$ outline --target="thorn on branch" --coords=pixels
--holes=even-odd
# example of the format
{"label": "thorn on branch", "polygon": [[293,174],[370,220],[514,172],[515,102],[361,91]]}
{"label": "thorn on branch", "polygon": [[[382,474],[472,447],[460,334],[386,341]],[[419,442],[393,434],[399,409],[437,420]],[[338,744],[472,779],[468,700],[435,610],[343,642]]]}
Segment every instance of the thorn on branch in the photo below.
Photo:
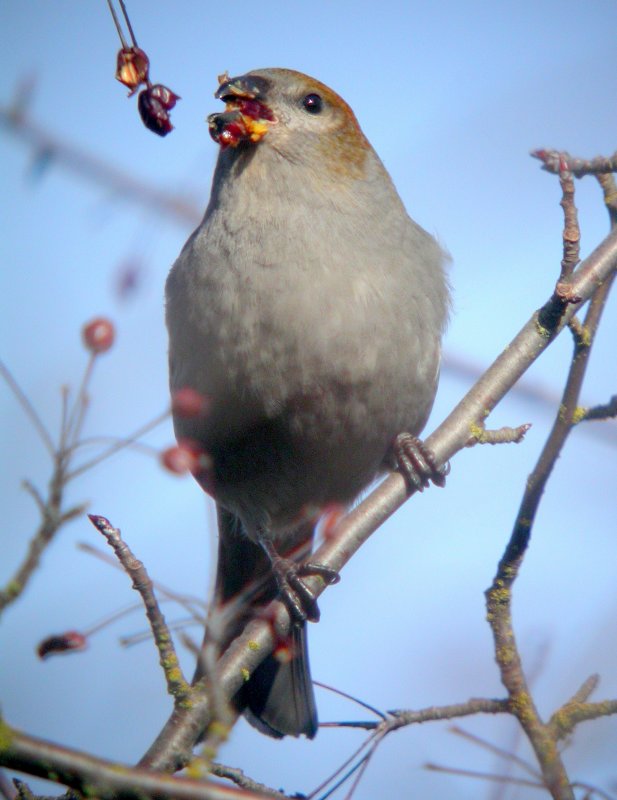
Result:
{"label": "thorn on branch", "polygon": [[525,435],[532,426],[530,423],[525,423],[514,428],[505,426],[498,429],[487,429],[481,424],[472,424],[470,427],[471,436],[466,445],[467,447],[471,447],[477,444],[489,444],[494,445],[508,443],[519,443],[524,439]]}

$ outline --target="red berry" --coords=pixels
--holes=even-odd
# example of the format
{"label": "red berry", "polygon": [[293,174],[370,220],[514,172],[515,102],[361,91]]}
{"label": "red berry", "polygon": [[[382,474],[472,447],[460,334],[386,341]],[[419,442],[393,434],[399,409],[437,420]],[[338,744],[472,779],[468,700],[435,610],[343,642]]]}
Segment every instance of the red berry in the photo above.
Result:
{"label": "red berry", "polygon": [[85,649],[87,645],[87,640],[85,636],[77,631],[68,631],[62,634],[49,636],[38,645],[37,652],[39,658],[43,659],[51,655]]}
{"label": "red berry", "polygon": [[166,86],[160,84],[156,84],[149,89],[149,93],[150,97],[157,100],[167,111],[173,108],[181,97],[176,94]]}
{"label": "red berry", "polygon": [[82,336],[84,344],[89,351],[94,354],[100,354],[110,349],[113,345],[115,337],[115,330],[112,322],[105,318],[100,317],[94,319],[82,328]]}
{"label": "red berry", "polygon": [[166,136],[173,128],[168,113],[180,97],[164,86],[157,84],[141,91],[138,96],[138,111],[145,126],[150,130],[160,136]]}
{"label": "red berry", "polygon": [[196,460],[193,454],[188,450],[177,445],[168,448],[162,452],[160,458],[163,465],[167,470],[175,474],[180,475],[184,474],[193,470]]}
{"label": "red berry", "polygon": [[118,53],[117,62],[116,79],[122,83],[130,89],[129,96],[135,92],[139,85],[148,82],[149,60],[145,52],[137,47],[122,48]]}
{"label": "red berry", "polygon": [[183,418],[192,418],[204,415],[208,409],[209,405],[209,399],[190,387],[184,387],[174,392],[172,396],[172,412],[176,415]]}

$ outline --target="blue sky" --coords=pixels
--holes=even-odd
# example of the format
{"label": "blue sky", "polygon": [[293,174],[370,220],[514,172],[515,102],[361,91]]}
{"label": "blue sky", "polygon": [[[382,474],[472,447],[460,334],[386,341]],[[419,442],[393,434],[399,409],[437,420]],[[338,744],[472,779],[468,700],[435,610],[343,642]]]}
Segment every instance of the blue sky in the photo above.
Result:
{"label": "blue sky", "polygon": [[[105,2],[3,2],[0,6],[0,104],[9,104],[21,79],[34,75],[37,84],[27,111],[48,133],[164,190],[185,195],[198,208],[205,208],[216,151],[205,126],[220,72],[236,74],[262,66],[285,66],[307,72],[331,85],[351,104],[366,134],[384,161],[410,213],[450,250],[455,305],[445,351],[487,365],[550,293],[561,261],[559,186],[527,153],[536,147],[558,147],[584,157],[614,152],[617,127],[617,2],[540,1],[532,3],[302,2],[157,4],[130,0],[129,9],[139,43],[151,56],[151,76],[183,96],[172,115],[175,133],[161,140],[141,127],[134,102],[113,78],[118,41]],[[420,707],[501,694],[482,599],[502,551],[526,480],[544,440],[555,411],[513,395],[493,414],[492,425],[534,423],[524,445],[466,450],[454,459],[446,492],[432,489],[408,503],[367,545],[322,600],[322,622],[310,630],[313,675],[382,708]],[[86,434],[126,436],[167,404],[166,347],[162,302],[165,275],[191,229],[49,162],[35,161],[28,147],[3,131],[0,140],[2,171],[2,356],[52,431],[57,429],[62,385],[77,386],[85,360],[79,334],[83,322],[102,313],[115,319],[118,345],[97,364]],[[34,656],[35,642],[52,632],[81,627],[134,600],[126,577],[76,550],[78,540],[104,546],[86,520],[77,520],[54,543],[27,594],[5,615],[2,628],[0,699],[8,721],[33,733],[128,762],[139,757],[171,710],[150,644],[124,650],[116,637],[143,628],[139,613],[99,635],[83,655],[40,663]],[[573,434],[544,498],[531,548],[515,591],[515,625],[525,662],[533,669],[539,707],[547,716],[593,672],[602,674],[597,699],[617,695],[614,468],[617,436],[614,425]],[[111,518],[159,581],[203,597],[211,570],[213,513],[191,480],[171,478],[152,457],[131,451],[101,465],[72,485],[69,498]],[[493,798],[491,786],[422,770],[423,762],[503,772],[504,764],[437,725],[402,731],[381,746],[355,797],[399,797],[402,784],[423,798]],[[307,792],[360,741],[359,733],[323,730],[314,742],[270,742],[242,724],[220,757],[271,785]],[[9,392],[2,388],[2,573],[14,570],[37,523],[36,510],[19,485],[25,477],[44,487],[50,469],[44,450]],[[565,755],[573,777],[616,790],[617,720],[582,725]],[[617,303],[610,299],[583,394],[586,403],[605,402],[614,391]],[[577,185],[584,256],[608,231],[599,190],[588,178]],[[559,396],[571,348],[565,336],[533,368],[528,380]],[[516,743],[515,726],[508,720],[474,719],[463,726],[507,749]],[[465,381],[445,371],[428,433],[466,391]],[[121,300],[114,286],[126,263],[139,263],[141,282],[134,296]],[[365,715],[320,690],[318,700],[322,720]],[[172,442],[171,425],[165,423],[148,440],[158,449]],[[508,798],[536,797],[530,791],[509,789]]]}

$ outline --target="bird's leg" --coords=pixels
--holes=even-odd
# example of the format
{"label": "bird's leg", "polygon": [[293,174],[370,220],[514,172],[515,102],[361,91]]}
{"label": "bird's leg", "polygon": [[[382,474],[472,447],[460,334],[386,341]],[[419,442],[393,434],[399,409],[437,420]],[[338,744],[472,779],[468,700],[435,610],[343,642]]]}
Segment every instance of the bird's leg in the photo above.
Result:
{"label": "bird's leg", "polygon": [[319,620],[320,614],[315,595],[302,579],[303,576],[319,575],[327,585],[338,582],[340,578],[339,573],[327,566],[310,562],[299,564],[292,560],[279,555],[270,539],[260,536],[259,543],[269,558],[274,576],[282,599],[288,610],[293,623],[300,624],[308,620],[315,623]]}
{"label": "bird's leg", "polygon": [[403,432],[394,439],[393,452],[399,469],[411,490],[423,491],[431,482],[440,487],[445,486],[445,479],[450,470],[449,462],[438,467],[433,452],[420,439],[409,433]]}

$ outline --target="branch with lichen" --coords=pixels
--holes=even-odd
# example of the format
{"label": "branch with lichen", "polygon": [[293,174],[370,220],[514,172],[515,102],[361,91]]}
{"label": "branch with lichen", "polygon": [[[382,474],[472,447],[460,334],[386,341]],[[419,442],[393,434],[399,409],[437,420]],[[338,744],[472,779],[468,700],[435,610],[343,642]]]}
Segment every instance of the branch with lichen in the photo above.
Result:
{"label": "branch with lichen", "polygon": [[63,747],[25,734],[8,726],[4,721],[0,720],[0,763],[5,767],[62,784],[81,793],[85,797],[95,797],[101,800],[117,800],[120,796],[126,800],[142,800],[149,797],[159,800],[264,800],[281,798],[278,793],[254,792],[220,785],[211,781],[186,777],[176,777],[111,762],[77,750]]}
{"label": "branch with lichen", "polygon": [[498,429],[487,429],[483,424],[473,423],[470,427],[470,438],[466,446],[470,447],[479,444],[492,444],[519,443],[523,441],[525,435],[531,427],[531,423],[525,423],[513,428],[508,426],[504,426]]}
{"label": "branch with lichen", "polygon": [[53,463],[47,491],[45,495],[29,481],[23,481],[24,488],[33,498],[40,514],[40,524],[29,542],[25,556],[13,575],[0,590],[0,614],[9,605],[20,597],[39,565],[44,552],[64,525],[84,513],[87,505],[81,504],[64,509],[64,492],[71,481],[123,449],[140,445],[138,439],[169,417],[169,409],[142,426],[130,436],[108,442],[91,458],[78,460],[81,447],[93,443],[81,437],[90,402],[89,386],[98,358],[113,346],[115,335],[114,325],[106,318],[94,318],[82,328],[82,341],[90,355],[73,401],[66,386],[62,391],[62,411],[57,443],[55,442],[36,409],[7,366],[0,360],[0,375],[31,422]]}
{"label": "branch with lichen", "polygon": [[98,515],[89,515],[89,519],[95,527],[106,539],[124,569],[131,579],[134,588],[141,596],[151,628],[155,644],[158,650],[161,664],[166,678],[168,692],[173,696],[176,706],[181,706],[189,700],[190,688],[182,672],[170,632],[156,598],[152,582],[143,563],[134,556],[127,543],[122,539],[120,530],[112,526],[106,518]]}
{"label": "branch with lichen", "polygon": [[[441,464],[469,444],[470,429],[489,414],[523,374],[566,326],[574,333],[575,354],[556,425],[563,439],[581,417],[578,405],[579,390],[606,294],[617,268],[617,232],[614,228],[606,239],[582,264],[578,265],[578,246],[573,228],[564,239],[564,255],[560,277],[553,294],[427,441]],[[364,767],[384,734],[407,724],[469,713],[497,713],[508,711],[517,716],[536,750],[544,781],[554,797],[570,798],[572,789],[560,759],[556,743],[580,721],[616,712],[614,700],[590,704],[580,691],[543,724],[527,687],[511,624],[511,593],[528,541],[535,512],[527,506],[519,517],[493,586],[486,593],[507,700],[481,699],[439,709],[393,712],[375,726],[369,754],[362,758]],[[95,792],[99,797],[126,796],[223,797],[208,793],[210,784],[201,784],[204,792],[192,795],[193,787],[160,774],[192,763],[192,748],[217,715],[212,713],[212,695],[204,680],[188,688],[182,677],[172,716],[153,744],[138,768],[107,771],[98,760],[25,737],[5,727],[0,762],[48,778],[52,770],[57,780],[80,791]],[[401,474],[393,473],[369,497],[342,520],[312,558],[339,571],[366,540],[410,495]],[[290,620],[285,606],[275,600],[259,619],[253,619],[217,662],[213,677],[224,697],[233,697],[258,665],[289,632]],[[104,520],[104,532],[130,574],[151,612],[157,608],[149,578],[130,559],[117,531]],[[541,481],[546,481],[558,452],[549,437],[546,458],[533,485],[539,503]],[[573,321],[581,306],[591,301],[584,325]],[[306,580],[318,596],[326,587],[318,577]],[[571,226],[577,222],[575,214],[564,198],[564,208]],[[155,626],[164,640],[170,633],[159,620]],[[565,198],[571,179],[566,173],[561,178]],[[604,180],[605,199],[610,212],[610,186]],[[569,160],[566,165],[561,159],[562,171],[576,173]],[[513,433],[502,432],[504,440],[513,440]]]}
{"label": "branch with lichen", "polygon": [[7,367],[0,361],[0,374],[31,421],[52,460],[52,471],[46,498],[29,481],[23,484],[34,499],[41,517],[40,525],[30,542],[25,558],[12,577],[0,592],[0,613],[20,596],[39,565],[43,553],[63,525],[84,512],[84,506],[80,505],[67,510],[63,510],[64,492],[70,479],[69,470],[81,432],[88,404],[87,388],[97,357],[112,346],[114,337],[113,326],[107,321],[98,319],[85,326],[82,332],[84,343],[90,354],[75,403],[69,409],[67,389],[63,393],[63,408],[59,439],[57,445],[36,410]]}
{"label": "branch with lichen", "polygon": [[[614,276],[613,272],[603,280],[593,294],[583,324],[571,320],[569,326],[573,334],[574,351],[560,406],[550,433],[535,468],[528,479],[510,539],[492,584],[486,593],[487,617],[494,637],[495,655],[502,681],[508,692],[511,712],[518,720],[533,747],[542,772],[544,784],[555,800],[573,800],[574,794],[558,748],[561,731],[573,726],[587,714],[599,716],[610,712],[611,704],[586,705],[585,712],[581,711],[582,703],[578,701],[560,710],[549,723],[544,723],[536,707],[526,679],[512,624],[512,588],[521,568],[543,492],[569,434],[578,421],[578,402],[592,346]],[[565,218],[564,235],[564,254],[560,282],[571,280],[573,263],[578,260],[578,252],[572,249],[574,241],[578,242],[579,236],[568,165],[562,160],[561,184],[563,192],[562,203]]]}
{"label": "branch with lichen", "polygon": [[[529,320],[514,339],[426,442],[433,451],[438,463],[444,463],[469,443],[470,427],[486,417],[565,327],[583,305],[599,292],[598,287],[608,284],[617,270],[617,230],[612,230],[606,238],[570,275],[539,310]],[[347,515],[313,555],[313,560],[339,571],[375,530],[400,507],[409,495],[404,479],[397,473],[392,473],[361,503]],[[289,630],[289,617],[283,604],[276,601],[263,613],[263,619],[253,619],[222,656],[218,664],[218,681],[226,696],[232,697],[266,656],[272,652],[276,641],[286,636]],[[177,770],[190,761],[193,746],[213,719],[207,693],[196,685],[190,709],[176,709],[140,763],[150,769]],[[311,590],[318,595],[326,588],[320,578],[306,578]]]}

